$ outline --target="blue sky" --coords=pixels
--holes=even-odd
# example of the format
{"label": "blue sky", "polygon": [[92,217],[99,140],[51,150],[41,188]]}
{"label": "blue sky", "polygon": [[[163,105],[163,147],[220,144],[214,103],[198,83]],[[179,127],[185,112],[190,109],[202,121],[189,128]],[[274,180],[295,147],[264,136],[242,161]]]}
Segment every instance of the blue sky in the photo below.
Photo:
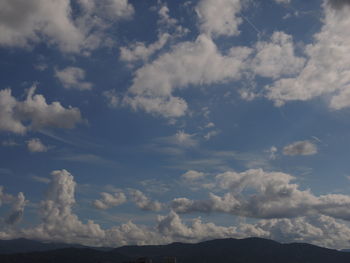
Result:
{"label": "blue sky", "polygon": [[194,242],[216,238],[257,236],[285,242],[307,242],[333,248],[348,248],[350,229],[349,147],[350,65],[350,39],[346,34],[350,20],[350,2],[345,0],[304,1],[298,0],[209,0],[187,1],[77,0],[5,0],[0,3],[0,157],[0,239],[8,239],[22,237],[48,241],[110,246],[130,244],[162,244],[176,241]]}

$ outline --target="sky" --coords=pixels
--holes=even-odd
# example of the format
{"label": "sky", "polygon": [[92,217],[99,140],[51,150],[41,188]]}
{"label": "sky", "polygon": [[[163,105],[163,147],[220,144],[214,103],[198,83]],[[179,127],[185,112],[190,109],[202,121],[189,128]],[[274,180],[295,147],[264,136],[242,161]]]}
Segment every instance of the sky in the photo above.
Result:
{"label": "sky", "polygon": [[38,240],[113,247],[131,244],[165,244],[173,242],[196,242],[219,238],[262,237],[284,242],[305,242],[336,249],[350,248],[350,164],[348,160],[350,145],[350,37],[347,33],[350,25],[350,1],[346,0],[183,0],[1,0],[0,8],[0,239],[26,238]]}

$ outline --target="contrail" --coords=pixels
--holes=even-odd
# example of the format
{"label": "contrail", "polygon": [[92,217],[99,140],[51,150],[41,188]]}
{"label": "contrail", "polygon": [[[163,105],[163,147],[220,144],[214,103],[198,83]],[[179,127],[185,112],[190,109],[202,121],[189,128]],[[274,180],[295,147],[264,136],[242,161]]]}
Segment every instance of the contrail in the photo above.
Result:
{"label": "contrail", "polygon": [[242,15],[241,15],[252,27],[258,34],[259,36],[261,33],[261,31],[257,29],[257,27],[246,17]]}

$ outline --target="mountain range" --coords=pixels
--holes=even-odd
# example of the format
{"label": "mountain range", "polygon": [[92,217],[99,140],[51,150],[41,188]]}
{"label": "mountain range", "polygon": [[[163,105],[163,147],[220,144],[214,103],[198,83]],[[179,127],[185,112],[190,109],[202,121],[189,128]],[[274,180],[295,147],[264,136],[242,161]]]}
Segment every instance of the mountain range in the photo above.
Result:
{"label": "mountain range", "polygon": [[131,262],[137,258],[142,257],[146,257],[152,259],[154,263],[162,263],[166,257],[177,257],[177,263],[259,263],[339,263],[350,262],[350,253],[320,247],[304,243],[300,243],[282,244],[271,240],[258,238],[249,238],[245,239],[220,239],[202,242],[197,244],[179,243],[174,243],[167,245],[133,246],[125,246],[113,249],[111,248],[92,248],[76,245],[57,244],[21,239],[4,241],[0,241],[0,263],[73,263],[79,262],[90,263],[114,263]]}

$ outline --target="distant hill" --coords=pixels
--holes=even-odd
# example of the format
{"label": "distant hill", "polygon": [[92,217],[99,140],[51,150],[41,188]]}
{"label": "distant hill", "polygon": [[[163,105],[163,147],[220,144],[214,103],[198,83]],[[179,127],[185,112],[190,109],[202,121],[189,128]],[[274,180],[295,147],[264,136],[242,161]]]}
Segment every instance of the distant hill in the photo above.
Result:
{"label": "distant hill", "polygon": [[147,257],[152,258],[154,263],[161,263],[165,257],[173,256],[177,258],[177,263],[274,263],[346,263],[350,262],[350,253],[341,252],[336,250],[328,249],[308,244],[299,243],[283,244],[270,240],[258,238],[250,238],[246,239],[222,239],[202,242],[196,244],[174,243],[168,245],[154,246],[126,246],[107,251],[100,251],[89,248],[67,248],[50,251],[26,253],[7,255],[0,255],[0,262],[3,263],[72,263],[82,262],[87,263],[120,263],[129,261],[139,257]]}
{"label": "distant hill", "polygon": [[[88,247],[80,245],[71,244],[57,243],[51,243],[39,241],[32,240],[21,238],[22,239],[4,240],[0,240],[0,254],[10,254],[19,253],[34,252],[38,252],[68,248],[88,248]],[[112,250],[112,248],[93,248],[93,249],[105,251],[110,250]]]}

